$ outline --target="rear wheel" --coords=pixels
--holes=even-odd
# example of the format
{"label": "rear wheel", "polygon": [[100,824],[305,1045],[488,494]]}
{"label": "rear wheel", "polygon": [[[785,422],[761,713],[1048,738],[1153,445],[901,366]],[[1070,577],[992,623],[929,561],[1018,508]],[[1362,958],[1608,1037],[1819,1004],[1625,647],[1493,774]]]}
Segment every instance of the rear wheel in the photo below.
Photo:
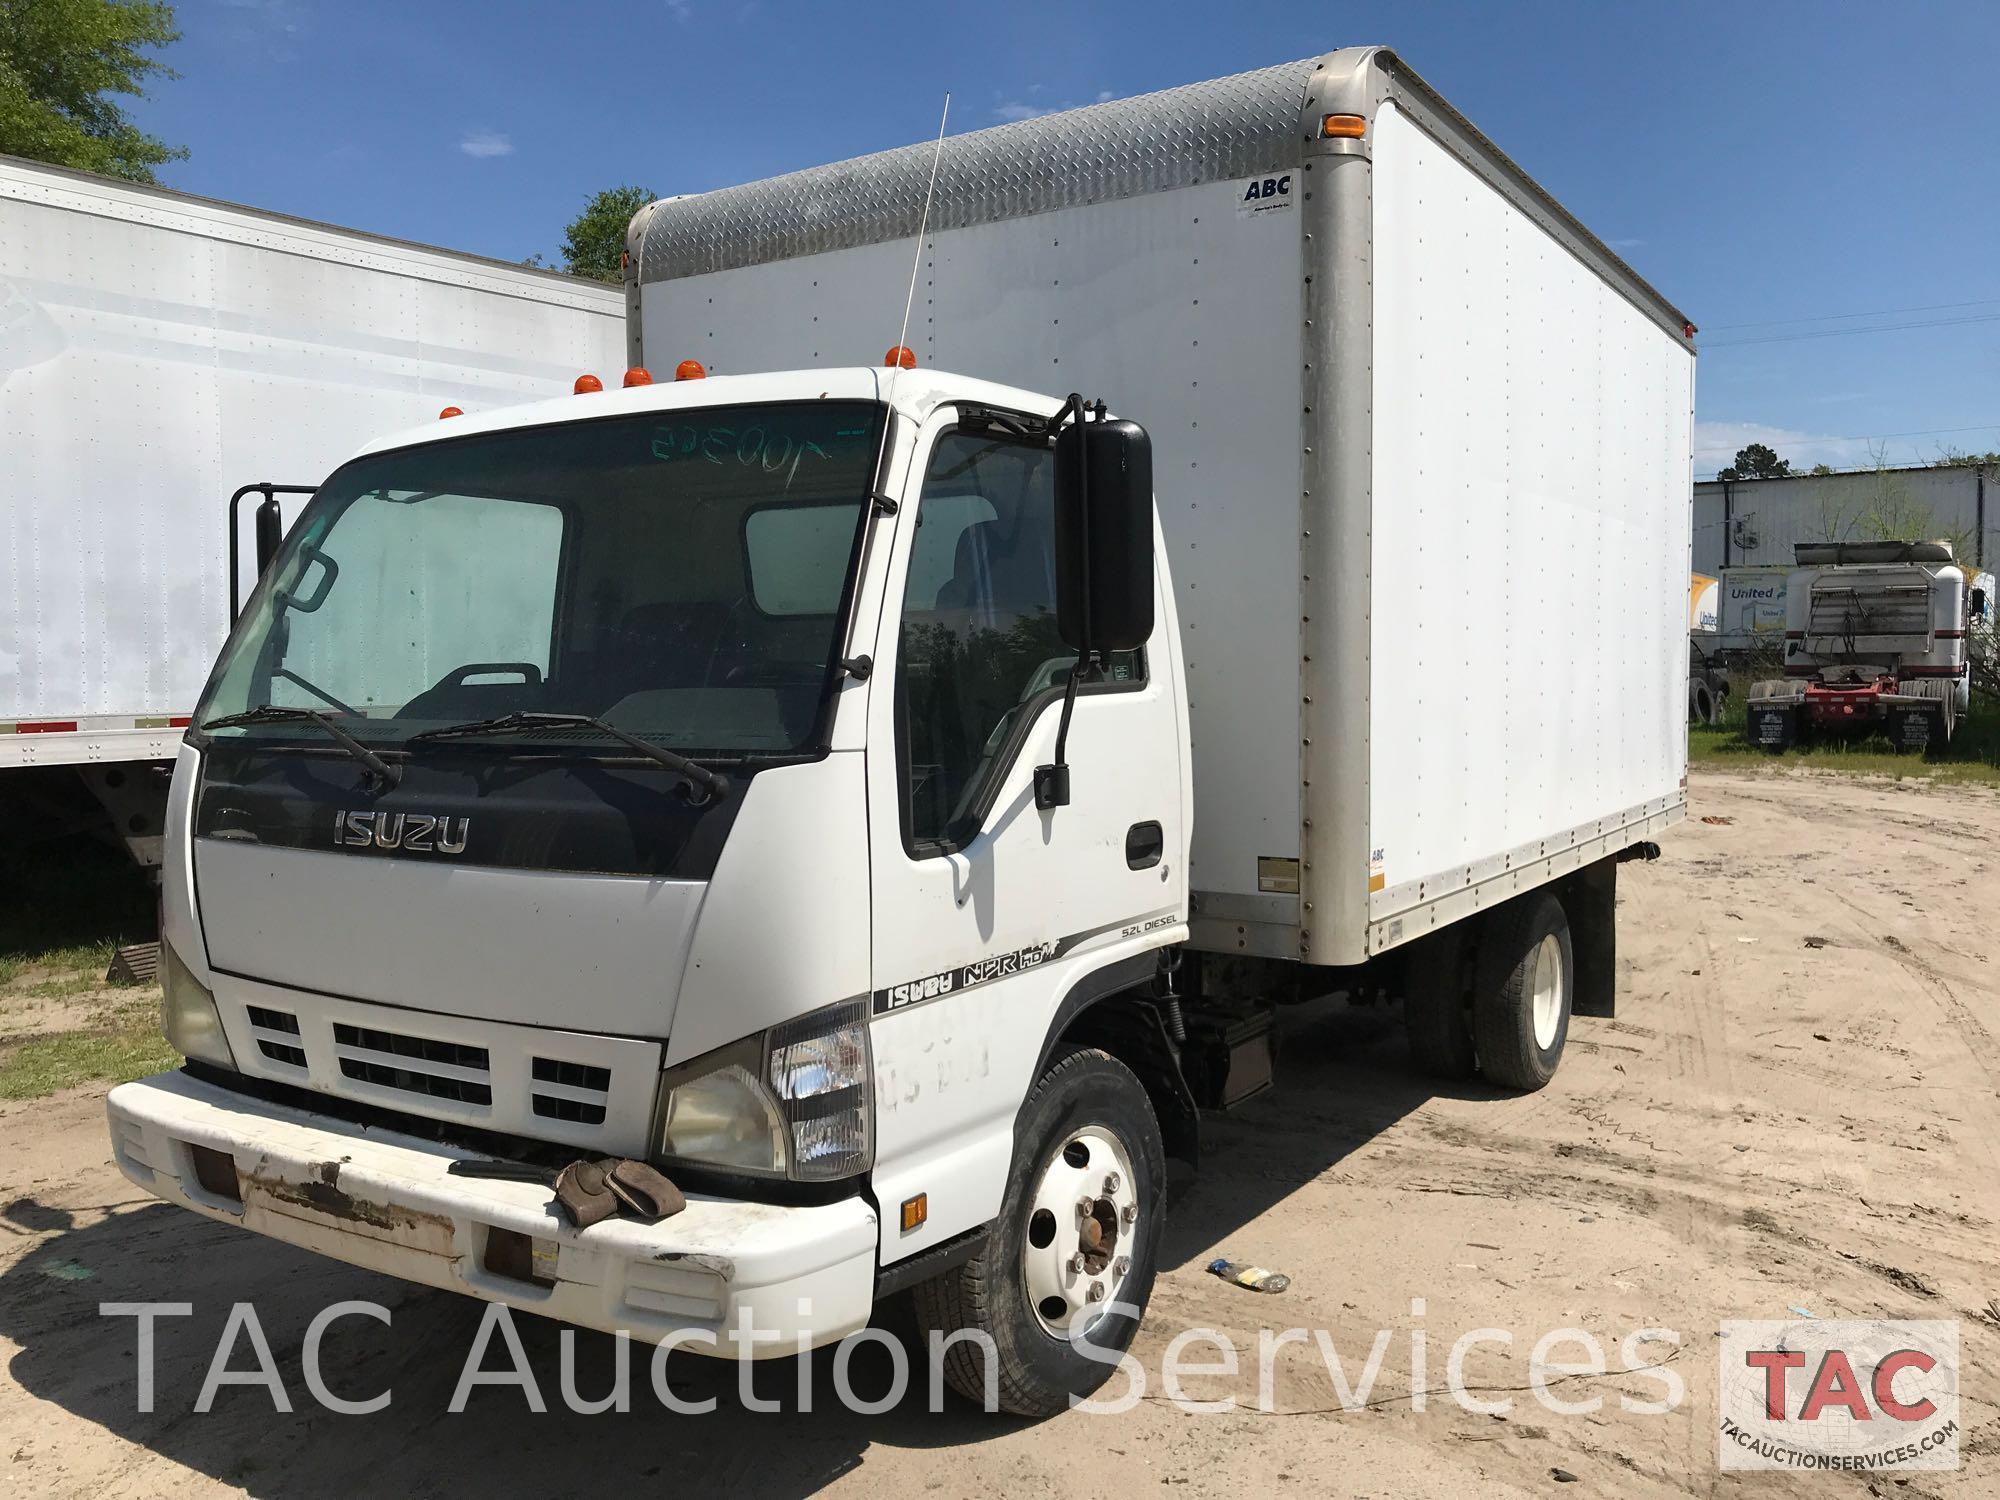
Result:
{"label": "rear wheel", "polygon": [[1526,1091],[1541,1089],[1554,1077],[1566,1040],[1574,996],[1575,966],[1567,916],[1558,898],[1543,891],[1519,899],[1493,912],[1480,939],[1473,1000],[1473,1024],[1480,1070],[1488,1080],[1501,1086]]}
{"label": "rear wheel", "polygon": [[943,1355],[944,1378],[964,1397],[984,1406],[990,1385],[999,1410],[1024,1416],[1049,1416],[1101,1385],[1131,1341],[1151,1292],[1164,1207],[1165,1159],[1160,1127],[1143,1085],[1122,1063],[1097,1049],[1075,1048],[1056,1060],[1024,1104],[1016,1124],[1016,1153],[1000,1212],[979,1255],[913,1289],[918,1324],[928,1334],[945,1338],[965,1332]]}

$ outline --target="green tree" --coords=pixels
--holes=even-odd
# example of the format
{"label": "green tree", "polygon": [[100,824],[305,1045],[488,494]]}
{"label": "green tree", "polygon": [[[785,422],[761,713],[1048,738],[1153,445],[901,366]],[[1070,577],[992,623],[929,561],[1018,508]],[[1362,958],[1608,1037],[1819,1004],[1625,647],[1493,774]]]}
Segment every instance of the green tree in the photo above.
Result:
{"label": "green tree", "polygon": [[179,40],[171,5],[153,0],[0,0],[0,152],[142,182],[155,182],[154,167],[186,157],[186,148],[174,147],[138,129],[111,95],[142,97],[149,78],[178,76],[148,52]]}
{"label": "green tree", "polygon": [[635,213],[654,198],[652,193],[643,187],[623,186],[602,190],[590,198],[581,213],[567,225],[562,250],[564,268],[571,274],[615,283],[622,280],[622,263],[627,226]]}
{"label": "green tree", "polygon": [[1717,472],[1717,478],[1725,480],[1754,479],[1790,476],[1792,472],[1789,460],[1779,458],[1775,451],[1762,443],[1752,443],[1740,448],[1732,465]]}
{"label": "green tree", "polygon": [[1987,467],[2000,466],[2000,452],[1991,451],[1983,453],[1966,451],[1941,444],[1937,457],[1932,460],[1932,467]]}

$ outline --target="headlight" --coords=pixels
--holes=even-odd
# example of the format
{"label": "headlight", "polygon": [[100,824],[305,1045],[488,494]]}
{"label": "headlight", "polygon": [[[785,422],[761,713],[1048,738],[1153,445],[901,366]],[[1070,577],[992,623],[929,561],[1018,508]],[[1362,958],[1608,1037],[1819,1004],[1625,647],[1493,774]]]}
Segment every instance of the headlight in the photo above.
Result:
{"label": "headlight", "polygon": [[764,1053],[760,1037],[699,1059],[677,1082],[670,1080],[662,1140],[663,1154],[681,1160],[765,1175],[784,1175],[786,1164],[784,1126],[775,1102],[760,1081]]}
{"label": "headlight", "polygon": [[169,943],[161,939],[162,1025],[167,1041],[186,1058],[219,1066],[233,1071],[237,1068],[212,993],[195,979]]}
{"label": "headlight", "polygon": [[872,1071],[866,1001],[829,1007],[683,1065],[668,1076],[661,1149],[664,1157],[696,1165],[803,1181],[833,1180],[865,1171],[872,1162]]}

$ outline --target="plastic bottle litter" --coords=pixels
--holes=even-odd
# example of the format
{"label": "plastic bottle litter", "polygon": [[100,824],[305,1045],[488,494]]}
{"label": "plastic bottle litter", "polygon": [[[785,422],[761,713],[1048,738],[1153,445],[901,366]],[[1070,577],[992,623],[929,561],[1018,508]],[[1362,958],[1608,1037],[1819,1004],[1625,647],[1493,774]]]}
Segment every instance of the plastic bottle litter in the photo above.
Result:
{"label": "plastic bottle litter", "polygon": [[1206,1268],[1217,1276],[1256,1291],[1274,1294],[1284,1292],[1290,1286],[1290,1277],[1286,1274],[1272,1272],[1257,1266],[1217,1258]]}

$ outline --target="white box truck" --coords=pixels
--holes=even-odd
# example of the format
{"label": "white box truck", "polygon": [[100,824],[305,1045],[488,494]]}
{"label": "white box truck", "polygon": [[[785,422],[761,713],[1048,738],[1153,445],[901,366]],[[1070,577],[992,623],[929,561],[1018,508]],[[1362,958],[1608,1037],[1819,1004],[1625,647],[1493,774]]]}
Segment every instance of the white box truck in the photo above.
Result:
{"label": "white box truck", "polygon": [[[1046,1412],[1096,1385],[1144,1312],[1159,1250],[1168,1161],[1198,1158],[1201,1115],[1271,1085],[1276,1004],[1340,991],[1401,993],[1422,1065],[1529,1090],[1550,1080],[1574,1015],[1611,1008],[1615,869],[1683,813],[1692,327],[1388,51],[1360,49],[944,140],[912,149],[651,206],[630,227],[630,355],[675,381],[466,416],[374,443],[326,481],[273,560],[212,675],[174,773],[166,889],[165,1015],[187,1067],[112,1091],[109,1121],[121,1169],[165,1200],[360,1264],[585,1325],[727,1354],[784,1354],[861,1329],[878,1299],[907,1287],[956,1387],[1013,1412]],[[607,1156],[655,1165],[686,1193],[680,1213],[577,1227],[551,1200],[546,1173]],[[896,339],[917,260],[908,346]]]}
{"label": "white box truck", "polygon": [[246,482],[273,481],[255,500],[271,527],[366,437],[431,416],[445,403],[489,404],[566,392],[578,369],[606,368],[622,356],[622,300],[617,288],[10,158],[0,158],[0,518],[7,572],[0,593],[0,810],[64,800],[43,768],[76,768],[138,860],[158,865],[166,783],[150,763],[170,763],[229,621],[232,590],[255,582],[245,544],[241,578],[231,583],[232,516],[248,538],[256,510],[227,503]]}

